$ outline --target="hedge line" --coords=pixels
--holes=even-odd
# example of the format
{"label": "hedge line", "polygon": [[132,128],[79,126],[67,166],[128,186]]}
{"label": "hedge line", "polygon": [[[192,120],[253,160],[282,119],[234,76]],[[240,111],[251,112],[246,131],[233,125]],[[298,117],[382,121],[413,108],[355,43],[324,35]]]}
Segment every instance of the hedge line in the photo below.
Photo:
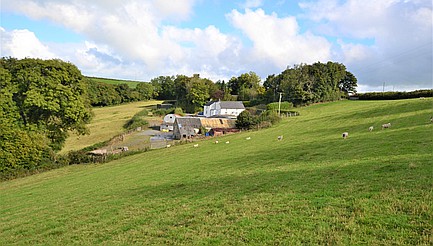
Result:
{"label": "hedge line", "polygon": [[407,99],[425,97],[433,97],[433,90],[415,90],[417,91],[405,92],[378,92],[360,93],[355,96],[359,98],[359,100],[388,100]]}

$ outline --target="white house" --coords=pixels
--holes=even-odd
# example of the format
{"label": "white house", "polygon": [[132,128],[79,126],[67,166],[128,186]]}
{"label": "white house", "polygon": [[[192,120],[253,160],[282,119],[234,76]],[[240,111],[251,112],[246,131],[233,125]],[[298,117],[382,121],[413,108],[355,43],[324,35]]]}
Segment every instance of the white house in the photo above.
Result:
{"label": "white house", "polygon": [[173,131],[173,127],[176,117],[179,117],[179,115],[173,114],[167,114],[164,118],[162,123],[160,127],[160,131]]}
{"label": "white house", "polygon": [[222,116],[230,117],[234,118],[238,116],[241,112],[245,110],[245,108],[242,102],[240,101],[209,101],[204,107],[204,111],[203,113],[205,117]]}

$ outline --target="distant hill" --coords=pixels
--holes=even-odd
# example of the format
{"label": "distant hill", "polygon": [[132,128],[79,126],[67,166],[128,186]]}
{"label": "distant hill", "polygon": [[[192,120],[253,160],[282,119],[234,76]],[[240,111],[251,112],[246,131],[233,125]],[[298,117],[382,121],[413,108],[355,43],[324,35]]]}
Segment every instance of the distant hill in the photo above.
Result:
{"label": "distant hill", "polygon": [[134,88],[140,83],[144,83],[140,81],[124,80],[114,79],[106,78],[92,77],[86,76],[86,78],[96,82],[100,82],[110,84],[127,84],[130,88]]}

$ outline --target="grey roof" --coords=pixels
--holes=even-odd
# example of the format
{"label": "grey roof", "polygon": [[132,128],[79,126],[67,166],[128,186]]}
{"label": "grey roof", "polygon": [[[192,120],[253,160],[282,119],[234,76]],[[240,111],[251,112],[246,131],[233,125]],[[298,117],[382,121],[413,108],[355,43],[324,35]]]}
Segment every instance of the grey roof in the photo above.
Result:
{"label": "grey roof", "polygon": [[209,106],[218,101],[210,101],[208,102],[203,106]]}
{"label": "grey roof", "polygon": [[210,101],[203,106],[210,106],[215,103],[219,103],[221,108],[224,109],[245,109],[244,105],[243,105],[242,101]]}
{"label": "grey roof", "polygon": [[219,102],[221,103],[220,105],[222,109],[245,109],[244,105],[243,105],[242,101],[223,101]]}

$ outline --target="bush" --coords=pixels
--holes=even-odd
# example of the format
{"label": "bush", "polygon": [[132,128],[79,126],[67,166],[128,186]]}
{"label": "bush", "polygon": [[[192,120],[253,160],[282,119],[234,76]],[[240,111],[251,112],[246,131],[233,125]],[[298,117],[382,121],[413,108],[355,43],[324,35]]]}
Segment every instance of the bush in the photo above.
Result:
{"label": "bush", "polygon": [[[282,111],[283,110],[288,110],[293,108],[293,103],[289,102],[281,102],[280,110]],[[278,102],[275,102],[267,104],[267,110],[269,110],[278,111],[279,107],[279,103]]]}
{"label": "bush", "polygon": [[253,116],[249,111],[245,110],[244,111],[240,113],[237,117],[236,123],[236,127],[239,129],[250,129],[254,127],[255,126],[257,122],[256,117]]}

